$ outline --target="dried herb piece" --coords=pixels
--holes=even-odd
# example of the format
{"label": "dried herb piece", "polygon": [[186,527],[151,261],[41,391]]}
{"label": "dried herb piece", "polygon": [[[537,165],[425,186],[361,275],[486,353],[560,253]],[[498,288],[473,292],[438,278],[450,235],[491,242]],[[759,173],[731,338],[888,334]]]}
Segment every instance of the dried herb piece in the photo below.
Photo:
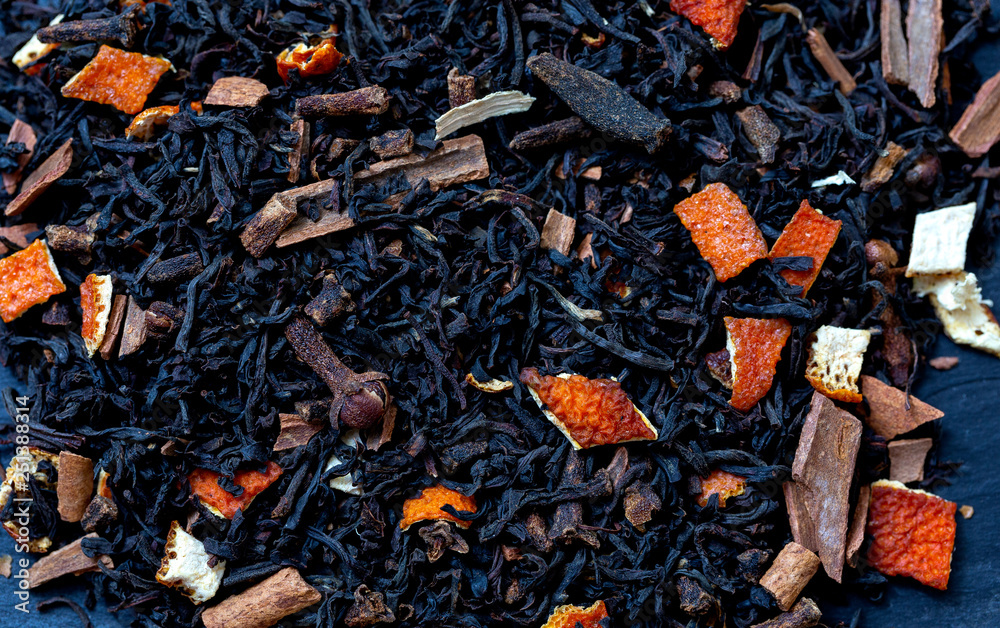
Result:
{"label": "dried herb piece", "polygon": [[342,57],[341,53],[335,48],[336,37],[323,38],[316,46],[310,46],[302,42],[297,43],[294,47],[283,50],[276,58],[277,72],[286,83],[288,82],[290,69],[297,69],[299,76],[305,78],[329,74],[337,67]]}
{"label": "dried herb piece", "polygon": [[927,455],[933,445],[933,440],[929,438],[893,441],[888,444],[888,448],[890,463],[890,480],[905,483],[914,482],[923,480],[924,474],[924,466]]}
{"label": "dried herb piece", "polygon": [[308,584],[294,567],[286,567],[263,581],[207,610],[201,615],[206,628],[268,628],[276,624],[282,619],[322,600],[321,593]]}
{"label": "dried herb piece", "polygon": [[456,511],[474,513],[478,511],[474,496],[467,496],[441,485],[435,485],[422,490],[419,496],[406,500],[403,505],[402,517],[399,526],[404,531],[414,524],[423,521],[431,520],[438,521],[451,521],[463,528],[469,528],[472,522],[463,520],[441,508],[445,505],[451,505]]}
{"label": "dried herb piece", "polygon": [[467,554],[470,548],[467,542],[455,531],[451,522],[447,521],[439,521],[435,523],[421,528],[418,532],[419,536],[427,543],[427,556],[431,564],[442,558],[448,549],[460,554]]}
{"label": "dried herb piece", "polygon": [[532,128],[521,132],[514,136],[509,145],[509,149],[520,152],[585,139],[592,134],[593,129],[580,118],[575,116]]}
{"label": "dried herb piece", "polygon": [[542,628],[577,628],[581,626],[585,628],[601,628],[609,616],[604,601],[599,600],[587,608],[572,605],[564,605],[556,607]]}
{"label": "dried herb piece", "polygon": [[62,450],[59,455],[59,471],[57,487],[58,511],[62,520],[69,522],[76,522],[80,521],[90,502],[94,489],[93,473],[94,469],[91,459]]}
{"label": "dried herb piece", "polygon": [[997,73],[982,85],[977,92],[973,101],[966,109],[949,134],[951,140],[970,157],[982,157],[1000,138],[1000,73]]}
{"label": "dried herb piece", "polygon": [[540,241],[541,248],[555,250],[565,256],[569,255],[575,235],[576,220],[552,208],[548,212],[541,232]]}
{"label": "dried herb piece", "polygon": [[942,0],[911,0],[908,5],[907,21],[908,59],[908,84],[911,91],[916,94],[922,106],[926,108],[932,107],[936,101],[935,88],[939,70],[939,59],[943,38]]}
{"label": "dried herb piece", "polygon": [[833,399],[846,402],[860,402],[862,397],[857,384],[866,351],[872,335],[868,330],[856,330],[824,325],[812,335],[810,344],[805,377],[816,390]]}
{"label": "dried herb piece", "polygon": [[502,116],[527,111],[534,102],[535,98],[518,91],[510,91],[496,92],[451,109],[439,117],[435,122],[436,133],[435,140],[439,140],[463,128],[477,124],[494,117]]}
{"label": "dried herb piece", "polygon": [[755,105],[737,111],[736,114],[742,123],[744,132],[756,149],[762,163],[767,164],[773,162],[778,142],[782,139],[778,127],[774,124],[760,105]]}
{"label": "dried herb piece", "polygon": [[803,200],[799,208],[774,244],[768,256],[772,260],[787,257],[810,257],[814,261],[810,270],[800,270],[784,269],[779,272],[790,285],[802,287],[801,296],[805,296],[819,274],[829,252],[833,248],[841,229],[842,222],[828,218],[811,206],[807,200]]}
{"label": "dried herb piece", "polygon": [[769,591],[774,597],[779,608],[784,611],[788,611],[798,598],[802,591],[816,573],[821,563],[819,557],[814,553],[796,542],[790,542],[779,553],[771,566],[760,581],[760,585]]}
{"label": "dried herb piece", "polygon": [[753,262],[767,256],[767,246],[759,229],[743,203],[729,187],[722,183],[714,183],[679,203],[672,209],[691,234],[692,239],[702,256],[712,267],[719,281],[724,282],[738,275]]}
{"label": "dried herb piece", "polygon": [[111,310],[106,328],[106,333],[99,349],[101,356],[104,360],[109,360],[115,351],[115,345],[120,337],[126,313],[129,298],[125,295],[116,295]]}
{"label": "dried herb piece", "polygon": [[6,172],[0,173],[4,187],[8,194],[13,195],[16,191],[24,168],[31,158],[37,142],[37,137],[31,126],[17,118],[13,123],[9,131],[6,144],[20,143],[24,145],[25,151],[17,156],[18,168],[12,172]]}
{"label": "dried herb piece", "polygon": [[652,520],[654,511],[659,511],[662,506],[662,501],[649,485],[643,482],[637,482],[626,489],[623,503],[626,519],[640,532],[645,532],[645,525]]}
{"label": "dried herb piece", "polygon": [[738,0],[670,0],[670,10],[687,18],[694,24],[703,28],[712,39],[712,45],[723,51],[730,47],[736,36],[739,19],[747,3]]}
{"label": "dried herb piece", "polygon": [[869,172],[865,174],[862,180],[861,185],[862,190],[868,192],[874,192],[885,183],[890,180],[894,173],[896,167],[910,151],[891,141],[889,141],[884,151],[875,162]]}
{"label": "dried herb piece", "polygon": [[41,42],[53,44],[66,43],[79,43],[109,41],[118,41],[123,48],[132,48],[139,28],[137,18],[138,7],[132,6],[119,15],[108,18],[63,22],[45,27],[37,31],[36,36]]}
{"label": "dried herb piece", "polygon": [[790,611],[782,614],[770,620],[760,623],[752,625],[751,628],[810,628],[817,625],[822,617],[822,613],[816,603],[810,599],[806,598],[802,598]]}
{"label": "dried herb piece", "polygon": [[308,444],[309,440],[324,426],[306,422],[297,414],[279,414],[280,426],[280,431],[272,451],[283,451]]}
{"label": "dried herb piece", "polygon": [[218,472],[202,468],[196,469],[189,474],[188,478],[193,494],[215,515],[231,520],[238,510],[245,511],[256,496],[265,490],[279,478],[283,471],[274,461],[268,461],[265,471],[245,470],[238,471],[234,474],[233,483],[244,490],[239,496],[234,496],[217,483],[221,476]]}
{"label": "dried herb piece", "polygon": [[449,106],[454,109],[470,102],[476,99],[476,82],[475,77],[468,75],[462,75],[455,67],[448,71],[447,79],[449,99]]}
{"label": "dried herb piece", "polygon": [[234,76],[220,78],[215,82],[204,100],[204,105],[210,105],[234,107],[257,107],[265,97],[269,95],[269,91],[266,85],[252,78]]}
{"label": "dried herb piece", "polygon": [[927,422],[941,418],[945,413],[896,388],[888,385],[873,377],[865,375],[861,377],[862,393],[869,407],[867,423],[875,433],[890,440],[901,434],[909,432]]}
{"label": "dried herb piece", "polygon": [[617,140],[642,146],[651,154],[662,148],[670,137],[671,127],[670,121],[656,116],[614,83],[595,73],[558,59],[548,52],[528,59],[527,67],[548,86],[578,115],[594,128]]}
{"label": "dried herb piece", "polygon": [[951,562],[956,530],[955,516],[957,505],[924,491],[909,489],[899,482],[881,480],[872,484],[867,534],[874,538],[867,555],[870,566],[887,575],[899,575],[911,577],[926,585],[942,590],[946,590],[951,570]]}
{"label": "dried herb piece", "polygon": [[36,240],[26,248],[0,260],[0,317],[7,324],[19,317],[32,307],[46,302],[53,296],[63,293],[66,289],[45,240]]}
{"label": "dried herb piece", "polygon": [[907,43],[902,29],[902,11],[899,0],[882,0],[880,14],[881,54],[882,75],[888,83],[906,86],[909,81],[909,55]]}
{"label": "dried herb piece", "polygon": [[710,498],[714,495],[718,495],[718,504],[720,508],[725,507],[727,500],[744,494],[746,486],[746,478],[717,468],[712,470],[707,477],[700,479],[700,492],[696,500],[699,505],[704,508],[708,505]]}
{"label": "dried herb piece", "polygon": [[197,606],[213,598],[221,585],[227,561],[218,559],[207,552],[203,542],[186,532],[176,520],[171,523],[164,550],[165,554],[155,577],[160,584],[177,589]]}
{"label": "dried herb piece", "polygon": [[830,77],[838,83],[839,90],[845,95],[849,95],[857,88],[857,84],[853,77],[845,68],[830,46],[823,34],[813,27],[807,32],[806,41],[814,57],[818,60]]}
{"label": "dried herb piece", "polygon": [[53,152],[38,168],[25,178],[20,194],[8,204],[5,210],[5,216],[16,216],[22,213],[59,179],[68,171],[73,159],[72,139],[69,139]]}
{"label": "dried herb piece", "polygon": [[319,117],[328,117],[354,115],[376,115],[384,113],[388,110],[390,98],[388,91],[379,86],[372,86],[337,94],[326,94],[297,98],[295,105],[295,114],[304,118]]}
{"label": "dried herb piece", "polygon": [[730,372],[733,384],[733,392],[730,402],[735,409],[745,412],[755,406],[769,391],[784,346],[793,328],[786,319],[739,319],[725,316],[724,321],[727,332],[727,350],[730,356]]}
{"label": "dried herb piece", "polygon": [[61,92],[64,97],[73,98],[110,105],[126,113],[134,115],[142,110],[148,95],[155,87],[161,76],[172,67],[170,62],[164,59],[119,50],[102,44],[97,54],[87,65],[64,85]]}
{"label": "dried herb piece", "polygon": [[106,556],[91,558],[84,554],[82,548],[82,539],[87,538],[97,538],[97,534],[89,534],[40,559],[28,569],[28,580],[30,588],[35,588],[62,576],[69,575],[79,575],[90,572],[100,572],[99,564],[103,564],[110,569],[115,568],[112,560]]}

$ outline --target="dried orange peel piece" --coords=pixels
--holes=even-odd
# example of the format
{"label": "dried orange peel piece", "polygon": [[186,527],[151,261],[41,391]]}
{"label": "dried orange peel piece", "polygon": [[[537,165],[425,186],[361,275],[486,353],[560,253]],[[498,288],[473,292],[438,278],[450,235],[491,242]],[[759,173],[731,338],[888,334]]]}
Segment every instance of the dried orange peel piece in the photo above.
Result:
{"label": "dried orange peel piece", "polygon": [[304,43],[300,43],[279,53],[276,61],[278,73],[284,81],[288,81],[289,71],[293,68],[297,68],[301,77],[319,76],[330,73],[336,68],[343,56],[335,47],[335,37],[323,39],[317,46],[309,46]]}
{"label": "dried orange peel piece", "polygon": [[769,255],[770,260],[783,257],[809,257],[813,259],[813,266],[811,270],[794,270],[786,269],[779,272],[790,285],[802,287],[801,297],[805,295],[816,279],[827,256],[837,239],[842,225],[841,221],[829,218],[813,208],[807,200],[803,200],[798,210],[774,244]]}
{"label": "dried orange peel piece", "polygon": [[541,628],[576,628],[581,625],[585,628],[602,628],[601,620],[609,617],[604,600],[599,600],[588,608],[584,608],[573,605],[564,605],[556,607],[546,623]]}
{"label": "dried orange peel piece", "polygon": [[413,524],[421,521],[434,520],[444,520],[451,521],[460,527],[468,529],[471,525],[469,521],[464,521],[441,509],[445,505],[450,505],[458,512],[478,512],[474,496],[467,496],[456,491],[440,485],[424,488],[419,496],[405,501],[403,507],[403,517],[400,523],[400,528],[405,531]]}
{"label": "dried orange peel piece", "polygon": [[703,507],[708,506],[709,498],[713,495],[718,495],[718,504],[720,508],[725,507],[727,499],[744,494],[746,486],[746,478],[718,469],[713,469],[707,477],[701,480],[701,492],[697,498],[697,503]]}
{"label": "dried orange peel piece", "polygon": [[814,334],[810,345],[805,374],[806,378],[815,389],[829,398],[850,403],[862,402],[862,396],[857,384],[865,355],[872,334],[866,330],[856,330],[823,325]]}
{"label": "dried orange peel piece", "polygon": [[733,387],[733,392],[730,402],[733,407],[744,412],[750,409],[769,392],[784,345],[791,333],[792,325],[786,319],[739,319],[725,316],[724,321],[728,333],[727,348],[729,353]]}
{"label": "dried orange peel piece", "polygon": [[[179,106],[173,105],[163,105],[145,109],[136,116],[127,128],[125,132],[127,138],[147,141],[151,138],[156,127],[165,125],[171,117],[179,113]],[[202,103],[198,101],[191,101],[191,110],[200,115],[203,110]]]}
{"label": "dried orange peel piece", "polygon": [[694,24],[703,28],[707,34],[711,36],[715,47],[722,50],[727,49],[732,43],[737,33],[737,26],[741,15],[746,5],[745,0],[671,0],[670,9],[676,13],[687,18]]}
{"label": "dried orange peel piece", "polygon": [[162,75],[173,66],[167,60],[138,53],[128,52],[102,45],[97,55],[79,72],[66,83],[61,92],[64,97],[73,98],[110,105],[128,114],[138,114],[143,108],[147,97],[153,90]]}
{"label": "dried orange peel piece", "polygon": [[105,275],[89,274],[80,287],[80,300],[82,312],[82,321],[81,332],[89,357],[92,357],[100,346],[104,338],[111,310],[113,289],[111,276]]}
{"label": "dried orange peel piece", "polygon": [[886,575],[898,575],[911,577],[926,585],[942,590],[946,590],[949,578],[956,531],[955,513],[957,505],[927,492],[907,488],[899,482],[881,480],[872,484],[867,530],[867,534],[874,538],[868,553],[868,559],[871,566]]}
{"label": "dried orange peel piece", "polygon": [[692,239],[702,256],[712,267],[718,279],[723,282],[738,275],[753,262],[767,256],[767,245],[757,225],[738,196],[723,183],[713,183],[701,191],[678,203],[673,210],[691,234]]}
{"label": "dried orange peel piece", "polygon": [[574,449],[584,449],[594,446],[644,440],[656,440],[658,432],[648,419],[633,403],[617,381],[606,379],[589,379],[580,375],[561,374],[557,376],[542,376],[535,368],[524,368],[520,374],[520,381],[527,386],[531,395],[546,416],[570,441]]}
{"label": "dried orange peel piece", "polygon": [[231,520],[238,510],[245,510],[256,497],[281,476],[283,470],[275,463],[269,460],[265,472],[250,470],[237,471],[234,475],[234,483],[244,489],[240,496],[234,496],[219,485],[218,481],[221,476],[218,472],[206,469],[196,469],[187,477],[193,493],[215,515]]}
{"label": "dried orange peel piece", "polygon": [[19,317],[32,307],[45,302],[50,298],[65,291],[66,287],[61,278],[46,241],[36,239],[30,246],[1,260],[0,261],[0,317],[7,324]]}

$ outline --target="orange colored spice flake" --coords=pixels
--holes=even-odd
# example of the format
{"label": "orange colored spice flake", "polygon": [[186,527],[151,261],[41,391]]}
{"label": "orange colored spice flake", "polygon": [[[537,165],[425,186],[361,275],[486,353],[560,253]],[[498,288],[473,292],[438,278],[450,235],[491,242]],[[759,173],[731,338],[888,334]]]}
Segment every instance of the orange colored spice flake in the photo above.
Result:
{"label": "orange colored spice flake", "polygon": [[535,368],[524,368],[520,374],[520,381],[525,384],[549,420],[564,433],[576,449],[584,449],[594,446],[640,440],[656,440],[658,433],[642,412],[636,408],[618,382],[607,379],[589,379],[580,375],[542,376]]}
{"label": "orange colored spice flake", "polygon": [[770,260],[783,257],[810,257],[814,260],[812,269],[799,271],[787,269],[780,271],[781,276],[791,285],[803,287],[801,296],[804,296],[816,279],[827,256],[837,239],[842,225],[841,221],[829,218],[813,208],[807,200],[803,200],[798,210],[774,244],[769,255]]}
{"label": "orange colored spice flake", "polygon": [[469,528],[470,522],[461,520],[441,508],[445,505],[451,505],[455,510],[475,513],[477,508],[474,496],[466,496],[456,491],[440,485],[435,485],[424,489],[418,497],[405,500],[403,507],[403,517],[400,523],[400,529],[406,530],[415,523],[427,520],[448,520],[463,528]]}
{"label": "orange colored spice flake", "polygon": [[287,49],[279,53],[276,61],[278,74],[287,83],[290,69],[297,68],[301,77],[319,76],[330,73],[336,68],[342,57],[341,53],[335,49],[335,37],[323,39],[317,46],[308,46],[303,43],[298,43],[295,47]]}
{"label": "orange colored spice flake", "polygon": [[694,243],[703,257],[712,267],[718,279],[723,282],[738,275],[753,262],[767,256],[767,246],[757,225],[738,196],[723,183],[713,183],[701,191],[680,202],[674,207],[674,211],[691,234]]}
{"label": "orange colored spice flake", "polygon": [[112,105],[125,113],[136,114],[142,110],[148,95],[155,87],[161,76],[172,67],[168,60],[125,51],[102,45],[97,55],[62,88],[62,96]]}
{"label": "orange colored spice flake", "polygon": [[782,350],[791,332],[792,325],[785,319],[739,319],[725,316],[724,321],[728,333],[733,387],[733,392],[730,402],[733,407],[745,413],[770,391],[777,364],[780,360]]}
{"label": "orange colored spice flake", "polygon": [[579,624],[585,628],[602,628],[601,620],[609,617],[604,600],[599,600],[586,609],[573,605],[565,605],[556,607],[546,623],[542,628],[576,628]]}
{"label": "orange colored spice flake", "polygon": [[870,565],[884,574],[909,576],[926,585],[942,590],[946,590],[951,570],[951,561],[956,531],[956,504],[923,491],[908,489],[902,483],[882,480],[872,485],[867,532],[874,539],[867,555]]}
{"label": "orange colored spice flake", "polygon": [[703,507],[708,506],[709,498],[713,495],[718,495],[718,504],[720,508],[725,506],[728,498],[740,496],[745,492],[746,478],[715,468],[707,477],[701,480],[701,492],[697,498],[697,503]]}
{"label": "orange colored spice flake", "polygon": [[214,509],[226,519],[230,519],[240,510],[245,510],[256,496],[262,492],[281,476],[282,470],[276,463],[269,461],[265,472],[250,470],[237,471],[234,475],[234,483],[244,489],[240,496],[234,496],[219,485],[218,481],[221,476],[218,472],[206,469],[195,469],[188,477],[193,493],[205,504]]}
{"label": "orange colored spice flake", "polygon": [[1,260],[0,261],[0,316],[6,324],[16,319],[33,306],[46,302],[51,297],[66,291],[66,286],[62,281],[47,244],[42,240],[35,240],[30,246]]}
{"label": "orange colored spice flake", "polygon": [[737,33],[738,22],[746,4],[745,0],[671,0],[670,9],[676,13],[687,18],[694,24],[701,27],[715,40],[714,45],[718,48],[724,50],[731,45]]}

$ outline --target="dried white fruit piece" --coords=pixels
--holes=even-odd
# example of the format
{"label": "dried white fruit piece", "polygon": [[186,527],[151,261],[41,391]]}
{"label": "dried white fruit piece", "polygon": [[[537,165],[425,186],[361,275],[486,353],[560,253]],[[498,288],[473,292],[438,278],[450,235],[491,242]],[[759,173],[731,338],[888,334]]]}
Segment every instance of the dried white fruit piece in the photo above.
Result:
{"label": "dried white fruit piece", "polygon": [[822,326],[815,332],[814,339],[810,347],[805,376],[815,389],[830,398],[847,402],[861,402],[862,396],[857,385],[864,358],[871,336],[870,331],[849,329],[830,326]]}
{"label": "dried white fruit piece", "polygon": [[977,204],[973,203],[939,209],[935,211],[918,214],[915,221],[910,258],[906,273],[907,277],[923,275],[961,272],[965,267],[967,242],[972,227]]}
{"label": "dried white fruit piece", "polygon": [[976,276],[971,273],[962,272],[928,277],[918,277],[914,279],[914,289],[919,296],[929,296],[937,316],[944,326],[945,332],[954,342],[972,347],[1000,357],[1000,325],[990,309],[991,301],[982,299],[981,292]]}
{"label": "dried white fruit piece", "polygon": [[208,601],[215,595],[221,584],[226,564],[224,560],[218,560],[213,564],[211,555],[207,553],[202,542],[182,529],[178,521],[173,521],[167,538],[166,551],[159,570],[155,575],[158,582],[177,589],[197,605]]}

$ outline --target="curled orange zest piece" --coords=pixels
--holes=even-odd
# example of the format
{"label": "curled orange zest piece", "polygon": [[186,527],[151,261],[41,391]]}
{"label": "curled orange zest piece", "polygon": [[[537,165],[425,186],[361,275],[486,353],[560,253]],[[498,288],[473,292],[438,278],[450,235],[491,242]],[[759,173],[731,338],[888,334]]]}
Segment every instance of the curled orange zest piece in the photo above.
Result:
{"label": "curled orange zest piece", "polygon": [[142,110],[148,95],[155,87],[161,76],[172,67],[168,60],[125,51],[102,45],[97,55],[79,72],[66,83],[61,92],[64,97],[75,98],[110,105],[126,113],[137,114]]}
{"label": "curled orange zest piece", "polygon": [[0,316],[6,324],[16,319],[33,306],[46,302],[51,297],[65,291],[66,287],[62,280],[46,243],[41,240],[35,240],[30,246],[1,260],[0,261]]}
{"label": "curled orange zest piece", "polygon": [[768,257],[772,260],[783,257],[809,257],[813,259],[813,267],[809,270],[794,270],[786,269],[779,272],[790,285],[803,287],[801,296],[804,296],[816,279],[827,256],[837,239],[842,225],[841,221],[829,218],[813,208],[807,200],[803,200],[798,210],[774,244]]}
{"label": "curled orange zest piece", "polygon": [[403,517],[400,523],[400,529],[406,530],[415,523],[427,520],[448,520],[463,528],[467,528],[471,525],[469,521],[464,521],[441,509],[446,504],[451,505],[455,510],[475,513],[477,508],[474,496],[466,496],[456,491],[439,485],[424,489],[418,497],[405,500],[403,507]]}
{"label": "curled orange zest piece", "polygon": [[96,352],[104,338],[110,312],[112,291],[111,277],[106,275],[90,274],[80,286],[80,301],[82,312],[82,319],[81,334],[90,357]]}
{"label": "curled orange zest piece", "polygon": [[926,585],[942,590],[947,588],[956,531],[956,504],[920,490],[907,489],[902,483],[883,480],[873,483],[866,533],[874,538],[868,553],[868,559],[871,566],[886,575],[899,575],[911,577]]}
{"label": "curled orange zest piece", "polygon": [[240,496],[235,496],[218,485],[219,473],[208,469],[196,469],[187,477],[194,495],[217,513],[230,520],[238,510],[245,510],[256,496],[262,492],[281,476],[283,470],[275,463],[269,460],[265,473],[252,470],[237,471],[234,475],[234,483],[244,489]]}
{"label": "curled orange zest piece", "polygon": [[287,83],[290,69],[297,68],[301,77],[307,77],[328,74],[336,68],[342,57],[341,53],[335,49],[335,37],[325,39],[316,46],[308,46],[303,43],[298,43],[295,47],[284,50],[277,56],[277,70],[282,79]]}
{"label": "curled orange zest piece", "polygon": [[767,246],[759,229],[747,209],[734,192],[722,183],[713,183],[701,191],[678,203],[673,210],[691,234],[692,239],[702,256],[712,267],[719,281],[723,282],[738,275],[753,262],[767,256]]}
{"label": "curled orange zest piece", "polygon": [[694,24],[701,27],[715,40],[714,45],[720,49],[725,50],[731,45],[737,33],[737,26],[741,15],[746,5],[745,0],[671,0],[670,9],[676,13],[687,18]]}
{"label": "curled orange zest piece", "polygon": [[752,408],[770,390],[777,363],[780,361],[782,350],[791,332],[792,325],[785,319],[739,319],[725,316],[724,321],[728,334],[733,390],[730,402],[733,407],[744,412]]}
{"label": "curled orange zest piece", "polygon": [[718,495],[718,504],[720,508],[725,506],[728,498],[739,496],[745,492],[746,478],[715,468],[707,477],[701,480],[701,492],[697,498],[697,503],[703,507],[708,506],[709,498],[713,495]]}
{"label": "curled orange zest piece", "polygon": [[[135,138],[145,142],[151,139],[155,127],[165,125],[171,117],[179,113],[179,106],[173,105],[163,105],[149,108],[137,114],[125,131],[127,138]],[[191,110],[200,115],[203,110],[202,103],[198,101],[191,101]]]}
{"label": "curled orange zest piece", "polygon": [[581,625],[585,628],[601,628],[601,621],[609,616],[604,601],[600,599],[587,609],[573,605],[565,605],[556,607],[546,623],[542,628],[576,628]]}
{"label": "curled orange zest piece", "polygon": [[658,433],[642,412],[636,408],[618,382],[607,379],[589,379],[580,375],[542,376],[535,368],[524,368],[520,374],[520,381],[528,387],[530,392],[549,420],[558,427],[571,442],[575,449],[584,449],[594,446],[640,440],[656,440]]}

